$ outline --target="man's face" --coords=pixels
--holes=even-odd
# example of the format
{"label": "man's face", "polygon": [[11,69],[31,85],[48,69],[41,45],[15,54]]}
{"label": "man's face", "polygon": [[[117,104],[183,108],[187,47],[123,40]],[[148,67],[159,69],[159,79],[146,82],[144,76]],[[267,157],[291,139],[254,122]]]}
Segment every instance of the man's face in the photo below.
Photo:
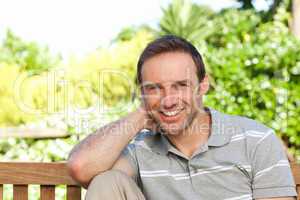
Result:
{"label": "man's face", "polygon": [[207,84],[205,88],[208,87],[207,77],[200,84],[196,72],[196,67],[192,58],[189,54],[181,52],[171,52],[157,55],[147,60],[143,65],[141,73],[142,81],[142,93],[145,106],[148,112],[153,118],[167,134],[176,134],[180,133],[191,124],[197,115],[199,107],[202,107],[201,104],[202,95],[208,90],[202,91],[203,85]]}

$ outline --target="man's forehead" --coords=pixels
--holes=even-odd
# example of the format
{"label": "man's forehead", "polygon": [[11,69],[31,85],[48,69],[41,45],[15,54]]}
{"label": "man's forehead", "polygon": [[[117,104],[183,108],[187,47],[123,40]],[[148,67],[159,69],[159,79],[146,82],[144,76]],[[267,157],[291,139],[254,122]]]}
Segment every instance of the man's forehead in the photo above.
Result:
{"label": "man's forehead", "polygon": [[168,52],[160,54],[159,54],[149,58],[148,59],[144,61],[144,63],[142,67],[142,70],[144,70],[145,66],[152,67],[157,67],[170,65],[174,65],[174,63],[179,64],[184,67],[191,66],[195,65],[194,64],[194,61],[191,55],[187,53],[183,52]]}
{"label": "man's forehead", "polygon": [[142,77],[147,78],[153,79],[154,78],[160,78],[163,80],[168,80],[166,79],[175,80],[181,79],[179,80],[189,79],[196,75],[197,73],[196,68],[197,67],[188,65],[184,66],[173,66],[170,64],[171,65],[161,66],[144,66],[141,73]]}

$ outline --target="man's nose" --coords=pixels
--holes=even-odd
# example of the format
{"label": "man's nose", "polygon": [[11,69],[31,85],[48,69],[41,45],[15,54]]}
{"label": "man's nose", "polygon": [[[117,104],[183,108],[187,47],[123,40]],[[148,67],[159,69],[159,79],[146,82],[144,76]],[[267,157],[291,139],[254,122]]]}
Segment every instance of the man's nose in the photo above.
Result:
{"label": "man's nose", "polygon": [[178,96],[177,92],[173,89],[171,88],[167,88],[169,89],[165,89],[163,97],[161,100],[161,106],[165,109],[169,109],[175,107],[173,106],[177,106],[178,102]]}
{"label": "man's nose", "polygon": [[178,98],[177,97],[173,95],[174,96],[170,96],[164,97],[161,101],[161,105],[163,109],[170,109],[177,106],[178,102]]}

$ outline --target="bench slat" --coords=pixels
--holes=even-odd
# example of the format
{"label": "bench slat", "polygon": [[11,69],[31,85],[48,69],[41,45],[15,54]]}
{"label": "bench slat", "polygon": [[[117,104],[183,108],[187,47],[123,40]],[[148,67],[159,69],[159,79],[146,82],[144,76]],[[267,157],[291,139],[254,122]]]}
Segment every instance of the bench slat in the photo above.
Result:
{"label": "bench slat", "polygon": [[300,200],[300,185],[298,185],[296,189],[297,189],[297,193],[298,195],[297,200]]}
{"label": "bench slat", "polygon": [[0,200],[3,200],[3,186],[4,185],[0,184]]}
{"label": "bench slat", "polygon": [[30,184],[47,185],[60,185],[58,184],[67,185],[77,185],[75,181],[68,175],[67,169],[65,163],[43,163],[21,162],[0,162],[0,184],[13,184],[26,185]]}
{"label": "bench slat", "polygon": [[26,185],[14,185],[13,188],[13,200],[28,200],[28,186]]}
{"label": "bench slat", "polygon": [[67,200],[81,200],[81,188],[78,186],[67,186]]}
{"label": "bench slat", "polygon": [[293,174],[293,175],[296,185],[300,185],[300,164],[292,163],[291,162],[291,167]]}
{"label": "bench slat", "polygon": [[[36,184],[41,185],[41,200],[54,200],[55,192],[55,185],[67,185],[67,200],[81,200],[81,189],[73,179],[68,175],[67,170],[65,163],[51,163],[13,162],[0,162],[0,200],[3,200],[3,184],[14,184],[13,189],[14,200],[28,200],[28,185],[32,184]],[[299,195],[297,200],[300,200],[300,164],[291,163],[291,167],[293,172],[294,179],[297,186],[297,190]]]}
{"label": "bench slat", "polygon": [[41,199],[42,200],[55,200],[55,186],[51,185],[41,185],[40,189]]}
{"label": "bench slat", "polygon": [[294,179],[295,182],[298,195],[297,200],[300,200],[300,165],[295,163],[291,163],[291,167]]}

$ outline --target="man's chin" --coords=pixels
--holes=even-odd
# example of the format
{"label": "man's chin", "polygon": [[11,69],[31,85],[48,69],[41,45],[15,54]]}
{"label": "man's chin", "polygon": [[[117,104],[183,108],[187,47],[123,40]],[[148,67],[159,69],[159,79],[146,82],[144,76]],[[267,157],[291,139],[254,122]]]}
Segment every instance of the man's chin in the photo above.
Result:
{"label": "man's chin", "polygon": [[160,128],[162,133],[168,135],[177,135],[183,132],[184,130],[184,126],[181,126],[177,124],[160,124]]}

